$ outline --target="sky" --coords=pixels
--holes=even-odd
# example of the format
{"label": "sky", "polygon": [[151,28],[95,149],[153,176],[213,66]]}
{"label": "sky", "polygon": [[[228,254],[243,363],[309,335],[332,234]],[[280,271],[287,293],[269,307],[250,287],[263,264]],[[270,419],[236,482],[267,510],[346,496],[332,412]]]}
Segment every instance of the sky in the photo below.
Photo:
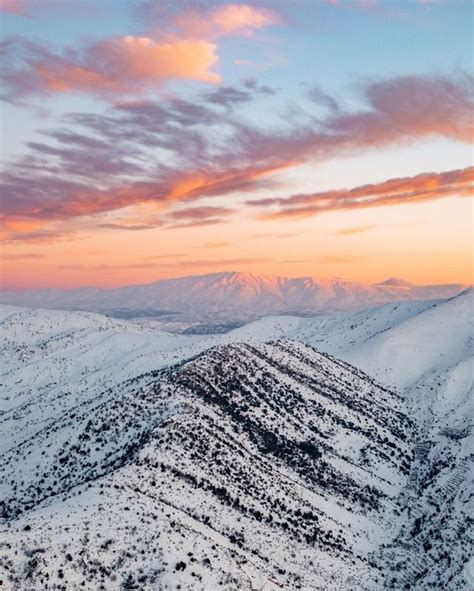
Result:
{"label": "sky", "polygon": [[1,170],[0,207],[1,226],[0,277],[3,289],[125,285],[151,282],[164,278],[232,270],[265,275],[335,277],[372,284],[395,276],[417,283],[473,283],[473,197],[474,163],[473,3],[461,0],[265,0],[252,3],[191,0],[0,0],[0,78]]}

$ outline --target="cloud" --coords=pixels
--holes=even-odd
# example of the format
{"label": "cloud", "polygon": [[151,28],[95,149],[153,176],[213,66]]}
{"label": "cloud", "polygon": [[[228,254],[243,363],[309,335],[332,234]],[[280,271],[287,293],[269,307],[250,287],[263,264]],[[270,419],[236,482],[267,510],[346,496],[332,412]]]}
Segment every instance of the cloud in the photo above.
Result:
{"label": "cloud", "polygon": [[129,224],[131,225],[116,223],[102,223],[97,225],[100,228],[114,230],[136,231],[140,231],[154,229],[160,224]]}
{"label": "cloud", "polygon": [[150,262],[129,263],[117,265],[103,264],[93,265],[89,265],[81,263],[63,264],[57,265],[57,268],[63,270],[73,270],[82,269],[106,271],[117,271],[129,269],[154,268],[172,269],[173,268],[188,268],[192,267],[196,268],[211,267],[225,268],[234,265],[238,266],[252,264],[257,264],[272,260],[268,258],[250,258],[205,259],[201,259],[178,261],[170,263],[162,262],[158,262],[154,263]]}
{"label": "cloud", "polygon": [[[202,94],[190,100],[172,98],[167,101],[135,101],[110,107],[102,113],[75,113],[67,116],[60,128],[43,131],[44,141],[29,142],[29,153],[10,164],[2,176],[0,214],[4,220],[64,220],[93,216],[97,223],[109,223],[99,215],[143,204],[157,209],[152,221],[144,219],[132,223],[114,219],[113,223],[125,226],[156,226],[159,218],[168,223],[202,223],[207,220],[198,213],[185,219],[171,213],[179,204],[195,202],[202,198],[219,198],[264,189],[276,191],[280,187],[278,173],[299,164],[321,162],[349,155],[355,155],[393,145],[404,145],[436,136],[464,142],[471,141],[474,118],[474,95],[471,78],[461,75],[450,78],[430,76],[399,77],[371,83],[362,88],[363,107],[357,110],[330,110],[324,118],[311,112],[302,115],[296,122],[286,118],[269,129],[247,121],[240,112],[221,108]],[[337,191],[322,197],[301,196],[285,204],[283,199],[260,202],[261,206],[283,206],[293,211],[288,216],[297,216],[296,207],[317,211],[336,206],[343,208],[341,193]],[[368,207],[383,202],[375,196],[363,199],[349,193],[347,207]],[[383,194],[385,202],[408,202],[421,199],[421,195],[399,198]],[[228,217],[223,211],[206,219],[217,224]],[[424,190],[425,200],[436,193]]]}
{"label": "cloud", "polygon": [[411,177],[390,179],[381,183],[365,185],[346,190],[321,192],[310,194],[299,194],[284,198],[275,198],[255,200],[247,202],[251,205],[261,207],[279,206],[277,210],[264,214],[266,219],[285,218],[297,218],[306,217],[330,211],[345,210],[402,204],[416,203],[453,196],[474,196],[474,167],[467,168],[439,173],[424,173]]}
{"label": "cloud", "polygon": [[222,86],[212,91],[202,95],[203,99],[209,103],[227,108],[231,108],[238,105],[250,102],[259,96],[266,96],[276,94],[274,89],[267,85],[260,86],[254,79],[251,78],[244,81],[243,88],[237,88],[233,86]]}
{"label": "cloud", "polygon": [[268,238],[273,238],[271,239],[280,238],[291,238],[296,237],[302,235],[299,233],[288,233],[284,232],[286,233],[262,233],[254,234],[250,237],[255,239]]}
{"label": "cloud", "polygon": [[[113,38],[86,45],[79,49],[69,47],[61,51],[54,51],[46,47],[19,39],[10,42],[7,47],[6,70],[3,74],[3,81],[7,89],[4,97],[13,102],[32,95],[43,95],[51,93],[87,93],[103,98],[123,97],[127,95],[139,95],[161,87],[170,80],[177,79],[216,83],[220,81],[220,75],[212,69],[218,64],[217,48],[214,43],[201,39],[170,39],[166,41],[157,41],[148,37],[125,36]],[[17,66],[19,57],[23,57],[23,66]]]}
{"label": "cloud", "polygon": [[457,79],[429,76],[405,76],[370,84],[365,91],[370,110],[356,113],[339,114],[329,121],[329,127],[336,135],[353,133],[375,146],[384,143],[412,138],[437,135],[471,143],[474,138],[474,94],[472,77],[466,75]]}
{"label": "cloud", "polygon": [[265,8],[259,8],[246,4],[223,4],[206,11],[188,10],[174,17],[174,24],[181,33],[190,37],[196,37],[214,38],[223,35],[231,35],[247,33],[280,23],[281,19],[277,13]]}
{"label": "cloud", "polygon": [[[146,95],[161,88],[171,80],[190,80],[213,84],[221,82],[221,76],[216,70],[219,60],[216,40],[220,35],[243,34],[279,22],[275,12],[246,5],[227,4],[199,12],[192,9],[177,15],[168,22],[161,22],[162,28],[146,35],[113,37],[55,50],[52,46],[29,41],[19,36],[2,42],[3,64],[2,80],[5,90],[2,98],[14,102],[20,102],[32,96],[65,93],[78,93],[91,95],[106,100],[113,100]],[[24,3],[12,0],[0,0],[0,10],[24,14]],[[215,100],[226,101],[225,89],[221,89]],[[235,91],[234,96],[228,95],[226,100],[238,100]]]}
{"label": "cloud", "polygon": [[363,226],[360,226],[344,228],[339,230],[335,232],[335,235],[342,236],[348,236],[367,232],[375,228],[377,226],[371,225],[367,225]]}
{"label": "cloud", "polygon": [[157,266],[156,264],[147,262],[149,263],[134,263],[117,265],[103,264],[91,265],[79,263],[61,264],[56,265],[56,268],[60,270],[67,270],[65,271],[82,269],[102,271],[117,271],[129,269],[144,269],[153,268]]}
{"label": "cloud", "polygon": [[223,207],[205,206],[175,210],[169,213],[165,218],[168,227],[190,227],[208,225],[227,222],[230,215],[234,213],[233,209]]}
{"label": "cloud", "polygon": [[27,17],[29,16],[28,12],[27,1],[25,0],[0,0],[0,12],[2,12],[18,16]]}
{"label": "cloud", "polygon": [[[20,171],[4,175],[2,187],[4,199],[0,205],[0,212],[7,220],[9,216],[17,218],[22,216],[45,220],[67,220],[75,217],[88,216],[118,210],[133,205],[150,202],[160,204],[194,200],[206,196],[216,196],[228,194],[237,191],[249,191],[263,183],[266,175],[274,171],[274,168],[263,169],[256,166],[240,170],[212,171],[187,175],[178,170],[163,170],[161,177],[154,180],[111,185],[109,189],[96,188],[85,182],[81,183],[47,175],[38,175],[34,181],[23,176]],[[171,213],[167,220],[181,224],[199,221],[203,222],[207,211],[207,219],[211,219],[211,211],[215,222],[229,211],[224,208],[198,208],[190,210],[182,210]],[[153,224],[146,223],[144,229],[161,224],[154,219]]]}
{"label": "cloud", "polygon": [[11,243],[29,243],[34,244],[53,243],[62,240],[71,238],[72,234],[71,232],[45,229],[46,230],[10,232],[4,237],[2,237],[2,241],[6,244]]}
{"label": "cloud", "polygon": [[236,104],[248,102],[252,101],[252,94],[234,87],[221,87],[216,90],[208,93],[204,95],[204,98],[211,103],[226,107],[232,106]]}
{"label": "cloud", "polygon": [[39,259],[44,257],[44,255],[39,253],[25,253],[11,254],[7,254],[1,253],[0,260],[5,261],[11,261],[32,260]]}
{"label": "cloud", "polygon": [[274,12],[244,4],[239,5],[235,4],[230,4],[217,7],[211,14],[211,20],[225,33],[233,33],[236,31],[244,29],[259,29],[269,25],[278,23],[279,19]]}
{"label": "cloud", "polygon": [[334,98],[322,91],[319,87],[314,86],[308,90],[308,95],[309,99],[315,103],[323,106],[328,109],[332,111],[338,111],[339,107],[338,102]]}
{"label": "cloud", "polygon": [[169,253],[165,254],[157,255],[152,255],[145,257],[148,259],[160,259],[179,258],[184,257],[189,255],[189,253]]}

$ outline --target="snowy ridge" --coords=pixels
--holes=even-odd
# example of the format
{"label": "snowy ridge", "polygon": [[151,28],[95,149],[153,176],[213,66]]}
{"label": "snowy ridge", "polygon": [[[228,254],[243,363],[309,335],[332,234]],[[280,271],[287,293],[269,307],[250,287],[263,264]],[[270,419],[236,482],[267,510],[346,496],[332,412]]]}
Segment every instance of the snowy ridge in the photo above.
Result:
{"label": "snowy ridge", "polygon": [[133,582],[140,588],[175,588],[178,583],[184,589],[247,588],[251,579],[272,588],[328,589],[328,579],[336,590],[345,587],[347,578],[364,571],[368,588],[377,589],[382,576],[369,556],[393,528],[395,498],[407,483],[411,458],[412,424],[399,397],[378,386],[358,370],[319,353],[305,345],[286,341],[258,346],[240,344],[215,348],[172,370],[143,377],[103,396],[69,410],[35,436],[2,456],[3,540],[3,569],[13,588],[21,588],[26,579],[33,586],[62,585],[69,589],[101,583],[115,590]]}
{"label": "snowy ridge", "polygon": [[[135,324],[85,312],[48,311],[0,306],[0,345],[4,362],[0,379],[2,446],[0,476],[3,515],[0,577],[14,588],[77,585],[103,581],[105,588],[174,589],[252,588],[339,591],[393,589],[471,591],[474,578],[472,554],[473,345],[473,289],[446,300],[392,303],[366,310],[306,318],[287,316],[266,317],[224,334],[212,336],[171,335]],[[311,345],[340,358],[335,359],[314,350]]]}
{"label": "snowy ridge", "polygon": [[423,300],[449,297],[457,294],[466,287],[458,284],[416,286],[403,281],[393,279],[374,285],[353,282],[336,279],[323,280],[311,277],[291,278],[254,275],[250,273],[224,272],[204,275],[161,280],[147,285],[135,285],[112,289],[84,288],[65,290],[55,289],[0,292],[0,303],[27,306],[102,311],[118,314],[135,310],[137,315],[150,313],[179,321],[252,320],[268,314],[313,314],[355,309],[406,300]]}
{"label": "snowy ridge", "polygon": [[385,586],[390,589],[415,589],[419,591],[442,589],[470,591],[474,580],[473,548],[474,444],[473,420],[474,412],[474,291],[470,288],[457,296],[438,302],[403,303],[336,317],[305,319],[289,333],[294,337],[312,343],[349,361],[384,383],[395,386],[406,398],[410,414],[416,421],[415,461],[411,470],[409,485],[398,502],[406,507],[407,521],[401,521],[396,540],[377,552],[374,558],[386,575]]}

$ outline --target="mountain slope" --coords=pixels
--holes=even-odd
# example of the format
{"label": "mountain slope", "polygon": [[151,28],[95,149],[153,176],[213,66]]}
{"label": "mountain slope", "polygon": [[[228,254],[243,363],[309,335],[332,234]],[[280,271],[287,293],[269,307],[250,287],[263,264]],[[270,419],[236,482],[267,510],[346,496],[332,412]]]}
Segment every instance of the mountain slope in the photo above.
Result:
{"label": "mountain slope", "polygon": [[446,298],[458,293],[465,287],[456,284],[450,285],[416,286],[398,280],[372,285],[339,280],[321,280],[309,277],[295,278],[260,276],[247,273],[224,272],[205,275],[162,280],[148,285],[135,285],[112,289],[84,288],[68,290],[53,289],[12,292],[6,291],[0,292],[0,303],[40,307],[103,311],[118,314],[134,310],[137,315],[154,313],[166,317],[175,317],[179,320],[203,321],[220,319],[229,321],[254,319],[264,315],[293,313],[302,314],[312,314],[361,308],[395,301]]}
{"label": "mountain slope", "polygon": [[0,369],[0,397],[3,435],[0,439],[0,450],[19,443],[29,438],[71,407],[94,398],[104,391],[138,375],[171,365],[196,353],[191,349],[197,338],[168,334],[143,328],[133,323],[114,320],[100,315],[83,312],[50,311],[0,306],[0,351],[2,358],[2,365]]}
{"label": "mountain slope", "polygon": [[[188,570],[192,562],[180,558],[183,547],[213,564],[201,572],[206,590],[222,582],[224,587],[249,588],[251,578],[255,587],[329,589],[348,591],[367,578],[367,588],[470,591],[472,587],[472,473],[473,291],[469,290],[445,301],[403,302],[361,311],[309,318],[267,317],[222,335],[201,337],[170,335],[91,313],[33,310],[0,306],[0,327],[3,364],[1,379],[3,413],[0,417],[4,453],[2,498],[9,496],[7,511],[12,524],[0,533],[8,533],[8,569],[19,579],[38,562],[58,583],[60,568],[65,577],[63,539],[66,531],[71,556],[80,555],[88,587],[98,577],[97,555],[109,586],[118,589],[121,584],[109,581],[116,559],[129,570],[119,570],[118,581],[125,581],[131,571],[139,589],[145,571],[171,589],[177,576],[174,564],[187,562],[178,578],[195,590],[200,585]],[[337,418],[347,417],[347,404],[325,398],[323,417],[301,414],[301,407],[314,412],[306,393],[293,418],[293,391],[330,383],[340,392],[341,362],[314,363],[312,349],[302,345],[261,345],[262,341],[286,338],[307,342],[357,364],[386,384],[395,382],[405,402],[396,397],[384,398],[380,409],[392,408],[413,420],[406,453],[415,452],[408,479],[402,473],[397,486],[392,466],[377,460],[378,475],[391,482],[389,496],[367,517],[359,514],[362,495],[349,504],[333,489],[324,497],[319,489],[325,474],[308,483],[297,464],[282,470],[288,456],[270,451],[278,441],[267,437],[269,451],[256,450],[251,459],[272,457],[278,464],[271,479],[255,472],[269,491],[291,477],[292,488],[304,493],[319,510],[345,526],[363,550],[353,564],[332,550],[314,555],[278,530],[279,543],[271,536],[262,540],[239,512],[231,514],[226,528],[211,529],[203,520],[212,502],[187,481],[202,504],[187,518],[172,496],[163,499],[169,515],[159,529],[181,532],[158,548],[155,529],[143,523],[159,521],[140,485],[148,479],[141,466],[130,491],[128,469],[138,463],[161,421],[178,421],[177,434],[170,435],[170,446],[183,434],[204,433],[193,417],[202,415],[200,403],[188,416],[189,399],[210,388],[219,398],[252,384],[252,404],[239,397],[235,405],[254,422],[271,414],[269,432],[291,439],[288,427],[303,436],[311,426],[311,435],[331,444],[318,459],[326,461],[332,449],[346,456],[337,469],[357,483],[346,490],[363,490],[365,454],[373,464],[379,443],[361,447],[360,435],[350,431],[361,425],[358,407],[344,430],[326,431],[331,408]],[[203,437],[219,459],[220,450],[235,458],[238,448],[226,449],[234,437],[232,405],[223,405]],[[153,563],[158,572],[153,575],[149,560],[134,550],[131,569],[124,544],[115,545],[117,555],[104,553],[102,531],[110,531],[114,539],[132,539],[136,548],[154,548],[161,558]],[[274,557],[261,558],[236,546],[238,527],[243,521],[251,539],[270,549]],[[243,470],[229,473],[229,481],[212,485],[246,495],[256,487]],[[180,478],[186,480],[181,464],[182,449],[158,448],[156,456],[173,455],[182,474],[173,482],[174,492],[181,490]],[[313,562],[324,581],[312,580],[291,553]],[[359,371],[348,368],[343,387],[353,394],[362,389],[354,377]],[[274,577],[283,562],[293,563],[292,580]],[[197,454],[191,462],[204,478],[210,465]],[[150,389],[162,392],[160,384],[167,384],[170,398],[144,395]],[[305,361],[296,363],[296,352],[280,354],[280,347],[296,347]],[[275,508],[290,501],[273,491]],[[34,519],[39,523],[29,531],[19,531]],[[302,454],[321,453],[303,444]],[[384,482],[377,477],[375,486],[386,494]],[[146,532],[139,541],[135,539],[134,527]],[[181,370],[187,383],[176,390]],[[279,404],[270,406],[269,398],[277,393]],[[388,531],[388,539],[380,539],[380,526]],[[19,537],[31,538],[25,546],[19,545]],[[124,480],[115,482],[116,475],[125,471]],[[208,353],[201,353],[216,345],[226,345]],[[43,549],[52,548],[42,564]],[[77,567],[69,564],[74,582]],[[178,362],[185,364],[171,371],[170,366]],[[127,509],[139,506],[139,516]],[[215,406],[217,401],[207,400],[205,406]],[[212,443],[218,433],[224,440]],[[263,376],[253,385],[253,375]],[[44,500],[38,490],[51,495]]]}
{"label": "mountain slope", "polygon": [[410,474],[410,485],[403,493],[407,516],[394,542],[386,545],[374,558],[387,574],[386,583],[391,590],[405,588],[420,591],[431,589],[471,590],[474,579],[472,558],[473,553],[474,445],[473,421],[474,409],[474,291],[470,289],[453,298],[435,303],[399,304],[395,310],[390,306],[345,317],[323,320],[317,318],[302,322],[294,331],[293,336],[316,344],[323,349],[331,351],[368,372],[384,383],[394,385],[406,398],[410,414],[416,421],[415,461]]}
{"label": "mountain slope", "polygon": [[131,322],[112,319],[94,313],[35,309],[0,305],[0,352],[2,363],[0,370],[0,408],[3,435],[0,439],[0,451],[28,439],[74,405],[92,400],[106,390],[143,374],[168,367],[197,355],[213,346],[241,341],[259,343],[281,337],[300,322],[300,318],[264,319],[246,332],[246,327],[222,335],[206,336],[176,335],[162,332]]}
{"label": "mountain slope", "polygon": [[382,542],[396,534],[397,496],[406,484],[411,458],[412,425],[400,397],[380,387],[358,370],[299,343],[281,342],[264,345],[228,345],[208,351],[174,369],[148,374],[67,410],[34,437],[2,455],[1,479],[4,524],[1,528],[3,578],[13,588],[55,586],[72,590],[102,584],[104,589],[157,587],[160,583],[165,589],[243,589],[266,585],[266,589],[351,589],[351,579],[363,576],[368,589],[379,589],[383,575],[369,556]]}
{"label": "mountain slope", "polygon": [[383,383],[396,386],[406,399],[410,415],[416,422],[415,460],[410,475],[409,485],[402,493],[398,503],[405,507],[396,539],[374,555],[374,560],[386,574],[384,588],[423,591],[431,589],[470,591],[474,583],[473,541],[474,441],[473,425],[474,407],[474,291],[470,289],[448,300],[421,302],[402,302],[356,312],[303,319],[267,318],[234,332],[258,333],[263,329],[266,334],[284,335],[310,343],[360,367]]}

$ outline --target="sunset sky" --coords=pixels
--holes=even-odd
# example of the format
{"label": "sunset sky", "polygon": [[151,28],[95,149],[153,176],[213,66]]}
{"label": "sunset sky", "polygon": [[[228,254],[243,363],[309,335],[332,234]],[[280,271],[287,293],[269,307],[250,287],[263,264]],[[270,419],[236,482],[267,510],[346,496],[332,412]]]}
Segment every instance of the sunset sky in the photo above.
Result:
{"label": "sunset sky", "polygon": [[417,283],[473,282],[473,158],[474,116],[472,3],[467,0],[353,0],[273,0],[245,4],[191,0],[0,0],[2,66],[1,71],[2,179],[0,208],[2,220],[1,279],[6,288],[39,287],[113,286],[154,281],[161,278],[228,270],[287,276],[337,277],[374,283],[395,275]]}

